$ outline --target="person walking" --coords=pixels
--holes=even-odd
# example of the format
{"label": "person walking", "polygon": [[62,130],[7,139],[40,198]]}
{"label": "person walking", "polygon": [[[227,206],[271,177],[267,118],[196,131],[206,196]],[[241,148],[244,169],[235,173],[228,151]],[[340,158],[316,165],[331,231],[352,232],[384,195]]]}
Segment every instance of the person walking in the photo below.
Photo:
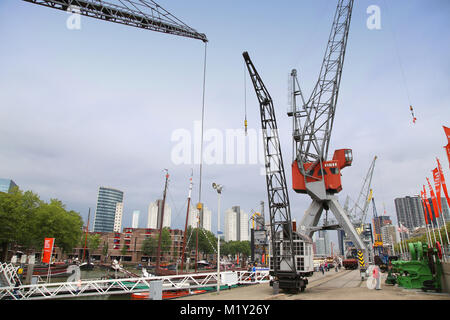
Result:
{"label": "person walking", "polygon": [[375,280],[376,278],[376,284],[375,289],[377,290],[381,290],[380,284],[381,286],[380,276],[380,272],[379,267],[375,265],[372,272],[372,276]]}

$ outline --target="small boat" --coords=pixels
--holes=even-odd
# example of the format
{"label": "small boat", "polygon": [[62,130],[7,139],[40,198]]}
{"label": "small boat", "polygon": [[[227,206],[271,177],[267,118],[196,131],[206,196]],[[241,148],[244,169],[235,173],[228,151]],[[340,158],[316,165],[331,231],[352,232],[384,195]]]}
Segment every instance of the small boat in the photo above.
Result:
{"label": "small boat", "polygon": [[[69,264],[63,263],[56,263],[51,265],[50,266],[50,274],[49,271],[49,266],[45,264],[40,264],[34,265],[33,270],[33,276],[45,276],[50,275],[51,277],[66,276],[68,275],[67,270],[69,266]],[[28,266],[24,266],[23,274],[27,274]]]}
{"label": "small boat", "polygon": [[81,271],[82,270],[93,270],[95,266],[92,262],[88,261],[89,262],[84,262],[79,265]]}
{"label": "small boat", "polygon": [[[190,294],[188,290],[173,290],[169,291],[163,291],[162,296],[163,300],[167,299],[171,299],[183,297],[185,296],[198,294],[206,292],[206,290],[191,290]],[[147,292],[141,292],[139,293],[135,293],[131,294],[131,299],[134,300],[148,300],[149,298],[149,293]]]}

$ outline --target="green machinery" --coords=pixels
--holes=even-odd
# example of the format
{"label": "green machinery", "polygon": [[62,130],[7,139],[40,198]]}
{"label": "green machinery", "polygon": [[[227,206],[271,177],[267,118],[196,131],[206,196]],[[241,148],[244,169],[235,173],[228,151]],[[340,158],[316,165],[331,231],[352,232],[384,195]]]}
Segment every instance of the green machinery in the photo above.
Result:
{"label": "green machinery", "polygon": [[389,269],[388,276],[386,280],[386,284],[397,284],[402,287],[410,289],[421,289],[424,291],[430,290],[441,291],[441,285],[442,267],[440,259],[440,252],[435,248],[430,248],[421,242],[414,243],[409,243],[408,248],[412,259],[408,261],[399,260],[395,261],[391,261]]}

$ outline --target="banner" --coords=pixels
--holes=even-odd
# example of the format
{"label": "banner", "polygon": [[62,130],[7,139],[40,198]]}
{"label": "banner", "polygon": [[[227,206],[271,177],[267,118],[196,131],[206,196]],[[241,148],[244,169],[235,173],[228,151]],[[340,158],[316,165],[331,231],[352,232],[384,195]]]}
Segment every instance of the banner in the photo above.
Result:
{"label": "banner", "polygon": [[440,175],[437,167],[432,170],[435,187],[437,200],[437,202],[439,211],[442,213],[441,194],[441,182]]}
{"label": "banner", "polygon": [[428,225],[428,217],[427,217],[428,215],[424,201],[424,195],[422,190],[421,193],[420,191],[422,205],[425,219],[426,225]]}
{"label": "banner", "polygon": [[435,194],[428,178],[428,177],[426,178],[429,186],[432,203],[434,214],[435,212],[434,216],[437,218],[439,218],[439,210],[435,195]]}
{"label": "banner", "polygon": [[[446,149],[448,159],[449,163],[449,169],[450,167],[450,128],[443,126],[446,137],[447,137],[448,143],[444,148]],[[448,199],[447,200],[448,202]]]}
{"label": "banner", "polygon": [[427,207],[430,219],[430,223],[432,223],[433,219],[433,215],[431,210],[430,203],[429,203],[425,187],[425,185],[423,185],[424,197],[426,203],[426,207]]}
{"label": "banner", "polygon": [[444,147],[446,150],[447,155],[449,164],[449,169],[450,167],[450,143],[448,144],[446,144],[448,145]]}
{"label": "banner", "polygon": [[442,167],[441,166],[438,158],[436,158],[438,166],[439,174],[440,178],[440,182],[446,198],[448,206],[449,204],[450,206],[450,201],[448,193],[446,186],[445,179],[443,174]]}
{"label": "banner", "polygon": [[45,238],[44,244],[43,257],[43,262],[46,263],[50,264],[53,250],[54,242],[55,238]]}
{"label": "banner", "polygon": [[443,126],[445,134],[448,140],[448,143],[450,143],[450,128]]}

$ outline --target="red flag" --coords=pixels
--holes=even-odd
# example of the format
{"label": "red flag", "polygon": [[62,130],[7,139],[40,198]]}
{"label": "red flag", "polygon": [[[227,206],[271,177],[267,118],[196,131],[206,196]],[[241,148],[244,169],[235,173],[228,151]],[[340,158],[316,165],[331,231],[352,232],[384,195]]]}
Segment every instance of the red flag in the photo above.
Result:
{"label": "red flag", "polygon": [[450,128],[443,126],[445,134],[446,134],[448,141],[449,144],[450,142]]}
{"label": "red flag", "polygon": [[426,207],[424,201],[424,195],[422,190],[421,193],[421,200],[424,213],[425,221],[426,221],[426,225],[428,225],[428,216],[427,218],[428,212],[427,214]]}
{"label": "red flag", "polygon": [[428,177],[426,178],[429,186],[430,192],[432,203],[434,213],[436,218],[439,218],[439,210],[435,195],[435,194],[428,178]]}
{"label": "red flag", "polygon": [[425,204],[426,202],[426,207],[427,207],[430,219],[431,223],[433,219],[433,215],[431,210],[430,203],[429,203],[425,187],[425,185],[423,185],[424,196]]}
{"label": "red flag", "polygon": [[438,166],[439,175],[440,179],[440,183],[444,192],[447,202],[450,206],[450,200],[446,186],[445,180],[441,166],[438,158],[436,158]]}
{"label": "red flag", "polygon": [[441,182],[440,175],[438,169],[439,168],[436,168],[432,170],[436,193],[437,202],[439,211],[442,213],[441,194]]}
{"label": "red flag", "polygon": [[45,238],[44,243],[43,262],[46,263],[50,264],[53,250],[54,242],[55,238]]}
{"label": "red flag", "polygon": [[450,167],[450,143],[448,144],[446,144],[448,145],[444,147],[446,150],[447,155],[449,163],[449,169]]}
{"label": "red flag", "polygon": [[[450,167],[450,128],[443,126],[446,137],[447,137],[448,143],[444,148],[446,149],[448,159],[449,163],[449,169]],[[448,199],[447,200],[448,202]]]}

